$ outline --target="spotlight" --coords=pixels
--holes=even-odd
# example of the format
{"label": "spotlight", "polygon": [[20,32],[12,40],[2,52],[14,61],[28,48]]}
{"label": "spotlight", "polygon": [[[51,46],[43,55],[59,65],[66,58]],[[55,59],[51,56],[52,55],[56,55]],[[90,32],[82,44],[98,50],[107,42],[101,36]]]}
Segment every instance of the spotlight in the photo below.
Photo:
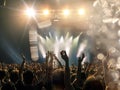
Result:
{"label": "spotlight", "polygon": [[85,10],[83,9],[79,9],[78,12],[79,15],[84,15],[85,14]]}
{"label": "spotlight", "polygon": [[33,8],[28,8],[26,11],[26,15],[28,15],[30,17],[34,17],[35,16],[35,12]]}
{"label": "spotlight", "polygon": [[49,15],[49,9],[48,11],[47,9],[43,11],[44,16],[45,15]]}
{"label": "spotlight", "polygon": [[66,9],[64,10],[63,11],[63,15],[68,16],[70,13],[71,12],[67,9]]}

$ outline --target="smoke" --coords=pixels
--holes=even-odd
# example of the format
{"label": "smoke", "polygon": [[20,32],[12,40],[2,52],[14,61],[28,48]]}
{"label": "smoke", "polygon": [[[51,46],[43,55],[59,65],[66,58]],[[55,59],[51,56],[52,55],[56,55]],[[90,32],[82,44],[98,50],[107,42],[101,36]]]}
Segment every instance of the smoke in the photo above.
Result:
{"label": "smoke", "polygon": [[[115,82],[120,83],[119,80],[120,76],[119,78],[120,60],[119,62],[120,56],[120,46],[119,48],[120,42],[119,43],[120,37],[120,30],[119,32],[120,24],[120,4],[119,0],[97,0],[93,3],[94,13],[89,17],[89,21],[87,21],[92,23],[89,23],[89,29],[86,33],[95,40],[96,46],[96,52],[98,52],[99,54],[96,53],[96,57],[99,59],[103,58],[108,53],[109,53],[109,57],[106,59],[107,63],[107,65],[109,68],[110,69],[106,72],[104,73],[108,75],[110,81],[109,81],[106,79],[107,84],[111,84],[109,83],[111,82],[115,84]],[[117,85],[118,90],[119,89],[119,85]],[[112,88],[111,85],[110,87]]]}
{"label": "smoke", "polygon": [[[120,46],[120,18],[120,4],[119,0],[97,0],[93,3],[93,7],[91,9],[93,9],[93,11],[91,10],[91,15],[90,15],[83,20],[87,20],[86,21],[83,26],[83,24],[79,23],[79,25],[75,23],[76,26],[78,26],[76,31],[73,32],[76,33],[80,32],[79,29],[81,29],[80,27],[84,28],[84,25],[86,28],[88,23],[89,27],[84,29],[88,29],[88,30],[84,32],[91,38],[94,40],[95,44],[94,50],[93,48],[92,50],[93,45],[91,41],[87,42],[83,37],[83,41],[81,41],[77,54],[77,56],[81,56],[79,55],[84,51],[91,53],[94,53],[96,58],[101,59],[105,58],[108,52],[109,53],[109,57],[106,59],[107,63],[108,64],[106,64],[109,68],[108,72],[105,72],[111,80],[110,82],[114,82],[119,81],[119,75],[118,71],[120,68],[120,60],[119,62],[120,49],[119,44]],[[41,53],[42,51],[43,56],[45,55],[45,51],[49,50],[52,51],[57,54],[60,50],[61,49],[66,49],[68,54],[70,54],[71,48],[72,47],[75,45],[74,40],[75,42],[75,38],[71,36],[71,37],[69,36],[66,40],[65,36],[59,36],[51,37],[49,34],[49,38],[48,36],[46,36],[43,38],[41,35],[39,38],[40,42],[40,46],[39,46]],[[46,22],[42,23],[39,23],[39,27],[40,29],[51,26],[50,20]],[[65,28],[63,24],[64,29],[62,30],[65,30],[66,26]],[[74,19],[72,22],[72,26],[73,24],[73,23]],[[62,28],[58,28],[56,29],[60,29]],[[106,78],[106,82],[108,82]],[[89,53],[86,54],[89,56],[91,56],[87,54]],[[50,27],[49,30],[50,32]],[[63,23],[62,21],[61,23]],[[47,30],[46,31],[47,33]],[[78,41],[77,42],[78,44]]]}
{"label": "smoke", "polygon": [[[47,50],[48,51],[50,51],[54,52],[54,53],[58,58],[62,58],[61,57],[59,52],[62,50],[66,50],[66,52],[70,59],[70,65],[71,63],[71,62],[75,62],[76,61],[71,61],[71,59],[75,58],[77,56],[73,55],[72,54],[73,50],[77,48],[80,43],[79,42],[79,41],[81,34],[77,35],[79,36],[74,37],[68,33],[67,33],[63,36],[55,35],[55,37],[50,34],[52,33],[49,33],[49,35],[45,37],[42,37],[42,36],[38,34],[38,44],[39,50],[43,57],[44,59],[46,55]],[[77,50],[75,51],[73,52],[76,53],[79,51]],[[83,48],[85,48],[84,46]]]}
{"label": "smoke", "polygon": [[10,41],[9,43],[6,39],[2,39],[2,43],[3,41],[2,46],[4,51],[8,56],[8,58],[9,56],[12,61],[4,61],[7,63],[18,63],[18,64],[22,62],[22,60],[21,56],[20,56],[18,51],[13,47],[11,46]]}

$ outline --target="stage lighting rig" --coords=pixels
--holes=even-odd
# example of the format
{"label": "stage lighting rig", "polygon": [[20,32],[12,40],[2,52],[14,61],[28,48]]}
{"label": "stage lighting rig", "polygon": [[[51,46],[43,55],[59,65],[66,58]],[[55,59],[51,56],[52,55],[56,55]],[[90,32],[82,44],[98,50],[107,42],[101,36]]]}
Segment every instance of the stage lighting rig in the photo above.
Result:
{"label": "stage lighting rig", "polygon": [[86,10],[83,8],[79,8],[81,9],[77,8],[73,9],[69,8],[63,9],[52,9],[48,8],[42,9],[44,8],[40,9],[36,9],[34,10],[32,6],[32,8],[30,7],[26,7],[28,8],[24,11],[24,15],[26,15],[26,16],[34,21],[35,20],[36,22],[43,21],[44,23],[45,19],[47,22],[48,20],[52,23],[55,24],[53,23],[59,24],[56,22],[61,22],[59,23],[63,22],[63,24],[67,24],[68,23],[70,24],[74,22],[77,23],[82,21],[87,20],[86,14]]}

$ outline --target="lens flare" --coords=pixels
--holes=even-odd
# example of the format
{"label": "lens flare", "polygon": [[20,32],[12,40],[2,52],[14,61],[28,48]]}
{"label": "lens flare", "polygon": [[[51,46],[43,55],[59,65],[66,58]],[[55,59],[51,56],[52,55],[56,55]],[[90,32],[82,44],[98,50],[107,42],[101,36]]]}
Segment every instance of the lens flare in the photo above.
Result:
{"label": "lens flare", "polygon": [[36,14],[34,9],[32,8],[27,8],[26,12],[26,16],[27,15],[30,17],[34,17],[35,15]]}
{"label": "lens flare", "polygon": [[49,15],[49,10],[47,9],[45,10],[43,10],[43,14],[46,16]]}
{"label": "lens flare", "polygon": [[85,15],[85,10],[83,9],[79,9],[78,12],[79,15]]}
{"label": "lens flare", "polygon": [[63,15],[66,16],[70,15],[70,11],[68,9],[64,9],[66,10],[63,10]]}
{"label": "lens flare", "polygon": [[110,47],[109,50],[110,53],[115,53],[116,52],[116,48],[114,47]]}
{"label": "lens flare", "polygon": [[97,57],[99,60],[103,60],[105,56],[104,55],[103,53],[99,53],[97,56]]}

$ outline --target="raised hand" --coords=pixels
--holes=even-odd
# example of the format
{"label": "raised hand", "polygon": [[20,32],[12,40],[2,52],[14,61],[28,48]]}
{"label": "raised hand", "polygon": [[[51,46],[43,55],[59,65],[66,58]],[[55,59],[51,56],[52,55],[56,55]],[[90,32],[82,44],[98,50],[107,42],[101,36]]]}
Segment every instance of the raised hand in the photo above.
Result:
{"label": "raised hand", "polygon": [[24,55],[22,54],[21,54],[23,61],[22,63],[25,63],[26,59]]}
{"label": "raised hand", "polygon": [[78,59],[81,63],[85,57],[85,55],[86,54],[82,53],[81,57],[78,57]]}
{"label": "raised hand", "polygon": [[85,55],[86,54],[82,53],[81,59],[84,59]]}
{"label": "raised hand", "polygon": [[65,50],[63,50],[60,52],[62,59],[65,59],[63,60],[68,61],[68,57]]}

